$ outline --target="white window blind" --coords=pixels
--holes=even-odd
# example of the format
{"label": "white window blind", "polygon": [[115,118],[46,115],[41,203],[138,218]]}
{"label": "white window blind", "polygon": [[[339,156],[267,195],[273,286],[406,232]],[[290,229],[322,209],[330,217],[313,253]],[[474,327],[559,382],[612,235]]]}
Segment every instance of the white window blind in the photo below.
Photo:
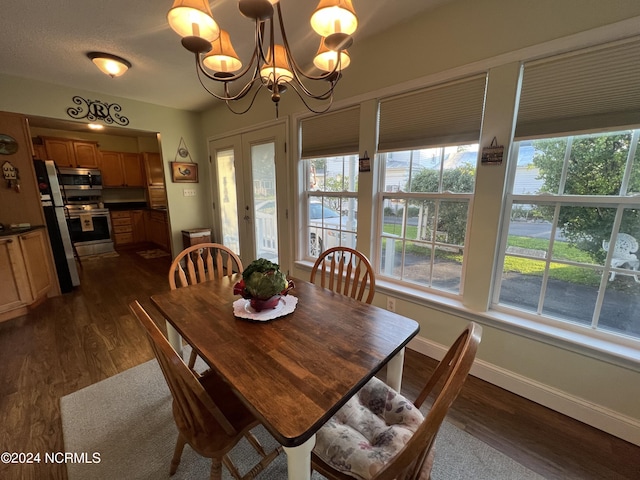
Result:
{"label": "white window blind", "polygon": [[522,139],[591,130],[605,130],[610,128],[636,125],[640,124],[640,40],[636,39],[583,50],[532,62],[525,63],[515,138]]}
{"label": "white window blind", "polygon": [[336,155],[357,154],[359,150],[359,130],[360,106],[323,114],[304,119],[301,123],[302,135],[302,158],[315,158]]}
{"label": "white window blind", "polygon": [[477,142],[479,138],[484,104],[486,81],[486,74],[436,86],[413,93],[381,100],[380,105],[379,140],[378,151],[403,150],[428,146],[446,145]]}

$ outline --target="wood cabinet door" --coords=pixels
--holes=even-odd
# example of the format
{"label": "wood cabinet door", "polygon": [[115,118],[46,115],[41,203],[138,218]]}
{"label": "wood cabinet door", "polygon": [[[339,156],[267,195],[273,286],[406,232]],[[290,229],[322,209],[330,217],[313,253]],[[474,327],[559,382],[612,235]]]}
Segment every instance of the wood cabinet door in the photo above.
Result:
{"label": "wood cabinet door", "polygon": [[143,155],[148,184],[148,185],[153,186],[164,186],[164,174],[162,162],[161,158],[159,153],[144,152]]}
{"label": "wood cabinet door", "polygon": [[34,157],[37,159],[44,160],[48,160],[49,158],[47,154],[46,148],[44,144],[33,144],[34,152]]}
{"label": "wood cabinet door", "polygon": [[101,154],[101,159],[100,166],[102,177],[103,186],[108,187],[117,187],[124,186],[125,183],[124,178],[124,173],[121,164],[121,158],[120,153],[104,151]]}
{"label": "wood cabinet door", "polygon": [[141,243],[147,241],[147,236],[145,224],[144,211],[140,210],[131,211],[132,230],[133,238],[133,243]]}
{"label": "wood cabinet door", "polygon": [[47,155],[47,158],[53,160],[58,167],[75,167],[75,156],[72,145],[72,142],[64,139],[45,138],[44,143]]}
{"label": "wood cabinet door", "polygon": [[15,241],[15,237],[4,237],[0,239],[0,313],[12,310],[31,303],[32,299],[30,291],[26,272],[19,244]]}
{"label": "wood cabinet door", "polygon": [[75,156],[76,167],[93,168],[99,168],[99,156],[97,148],[94,143],[87,142],[73,141],[73,148]]}
{"label": "wood cabinet door", "polygon": [[121,153],[122,165],[124,172],[125,185],[129,187],[142,187],[146,186],[146,180],[144,172],[142,159],[138,153]]}
{"label": "wood cabinet door", "polygon": [[37,230],[18,236],[24,258],[29,284],[33,298],[37,299],[47,294],[52,285],[52,279],[50,273],[48,256],[44,241],[44,230]]}

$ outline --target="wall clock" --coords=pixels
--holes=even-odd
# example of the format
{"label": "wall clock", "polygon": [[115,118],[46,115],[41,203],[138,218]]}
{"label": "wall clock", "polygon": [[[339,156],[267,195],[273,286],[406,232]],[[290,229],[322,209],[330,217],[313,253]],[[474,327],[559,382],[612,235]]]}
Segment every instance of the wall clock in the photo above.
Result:
{"label": "wall clock", "polygon": [[18,150],[18,144],[16,140],[12,137],[8,135],[4,134],[0,134],[0,154],[6,155],[10,155],[15,154]]}

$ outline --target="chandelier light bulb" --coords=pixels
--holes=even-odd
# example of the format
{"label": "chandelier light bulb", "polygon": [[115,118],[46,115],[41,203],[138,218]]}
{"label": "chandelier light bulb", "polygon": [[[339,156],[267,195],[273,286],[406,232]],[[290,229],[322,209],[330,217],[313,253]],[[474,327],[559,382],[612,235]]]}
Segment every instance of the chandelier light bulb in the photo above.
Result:
{"label": "chandelier light bulb", "polygon": [[211,50],[203,59],[204,66],[215,72],[226,73],[236,72],[242,68],[242,64],[231,43],[230,37],[228,32],[224,30],[220,30],[220,36],[212,42],[212,46]]}
{"label": "chandelier light bulb", "polygon": [[[333,51],[326,47],[324,40],[322,37],[320,46],[313,61],[314,65],[319,69],[326,72],[330,72],[334,70],[341,71],[348,67],[350,64],[350,57],[347,50]],[[340,62],[338,66],[338,59],[340,59]]]}
{"label": "chandelier light bulb", "polygon": [[210,42],[214,41],[219,35],[220,30],[218,25],[213,18],[208,2],[205,0],[175,0],[172,7],[167,14],[167,19],[169,24],[174,31],[182,37],[198,37]]}
{"label": "chandelier light bulb", "polygon": [[289,82],[293,79],[293,75],[289,68],[286,56],[286,52],[284,46],[279,44],[274,46],[274,50],[275,62],[272,61],[270,50],[267,56],[267,63],[264,64],[260,71],[261,76],[264,82],[270,84],[276,83],[277,84],[281,84]]}
{"label": "chandelier light bulb", "polygon": [[337,33],[347,35],[351,35],[356,31],[358,24],[358,20],[352,5],[351,0],[320,0],[319,4],[311,17],[310,22],[313,29],[322,37],[328,37],[333,34]]}

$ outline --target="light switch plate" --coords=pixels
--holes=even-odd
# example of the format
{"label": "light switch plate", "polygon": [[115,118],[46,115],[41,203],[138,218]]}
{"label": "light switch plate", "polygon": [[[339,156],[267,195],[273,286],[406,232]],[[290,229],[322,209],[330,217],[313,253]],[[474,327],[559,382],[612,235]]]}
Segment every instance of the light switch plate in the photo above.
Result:
{"label": "light switch plate", "polygon": [[183,189],[183,196],[188,197],[196,196],[196,190],[194,189],[190,189],[187,188]]}

